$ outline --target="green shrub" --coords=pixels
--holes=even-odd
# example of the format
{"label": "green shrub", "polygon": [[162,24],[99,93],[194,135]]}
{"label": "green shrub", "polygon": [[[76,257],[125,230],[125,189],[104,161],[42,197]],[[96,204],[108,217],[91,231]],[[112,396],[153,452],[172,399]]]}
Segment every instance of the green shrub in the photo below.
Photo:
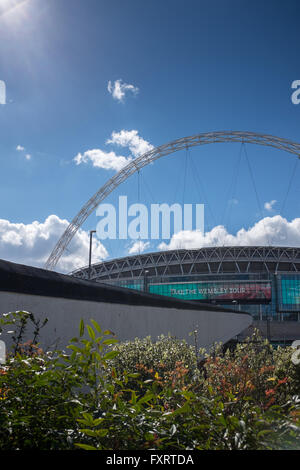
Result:
{"label": "green shrub", "polygon": [[199,371],[197,365],[197,360],[194,347],[189,345],[183,340],[179,340],[170,336],[161,335],[154,342],[150,336],[143,339],[136,338],[135,340],[116,344],[113,349],[119,353],[114,360],[113,365],[116,371],[117,375],[121,376],[126,372],[131,374],[136,373],[140,374],[140,382],[153,379],[162,384],[177,381],[181,378],[184,384],[193,382],[199,378]]}
{"label": "green shrub", "polygon": [[[80,323],[78,337],[71,340],[67,351],[42,351],[37,342],[39,330],[43,323],[39,323],[27,312],[15,312],[0,321],[0,328],[14,328],[13,336],[15,343],[5,365],[0,367],[0,450],[69,449],[141,450],[156,449],[164,451],[190,449],[299,449],[300,429],[299,368],[292,363],[290,348],[273,350],[271,345],[256,334],[245,343],[238,345],[235,351],[223,353],[217,345],[207,357],[201,373],[197,367],[195,348],[171,337],[160,337],[156,342],[148,338],[119,344],[109,331],[103,331],[95,321],[91,320],[91,325]],[[28,320],[36,326],[33,342],[21,343]]]}
{"label": "green shrub", "polygon": [[107,364],[106,360],[115,356],[115,352],[107,351],[108,345],[117,341],[110,338],[110,332],[105,332],[96,338],[97,331],[101,331],[100,325],[92,321],[93,327],[87,324],[89,339],[82,338],[84,331],[84,325],[82,321],[79,328],[79,338],[73,338],[68,347],[72,352],[68,354],[61,351],[43,352],[35,342],[19,343],[23,336],[28,319],[35,320],[28,312],[15,312],[4,317],[1,323],[3,329],[7,326],[16,328],[12,334],[17,343],[13,344],[13,354],[9,354],[5,366],[0,367],[0,450],[19,449],[63,449],[74,448],[74,439],[78,439],[80,435],[78,420],[82,412],[93,412],[97,410],[99,405],[98,391],[103,387],[103,380],[101,375]]}

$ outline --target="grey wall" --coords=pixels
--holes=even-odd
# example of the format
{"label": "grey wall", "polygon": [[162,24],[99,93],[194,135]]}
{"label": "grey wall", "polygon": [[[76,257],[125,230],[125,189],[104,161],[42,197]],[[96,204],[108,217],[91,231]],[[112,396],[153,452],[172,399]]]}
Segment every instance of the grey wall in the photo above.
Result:
{"label": "grey wall", "polygon": [[[49,347],[59,343],[59,347],[64,348],[71,338],[78,335],[79,322],[81,318],[87,323],[92,319],[96,320],[100,325],[102,329],[111,329],[120,340],[130,340],[136,337],[144,337],[150,335],[155,339],[158,335],[170,333],[180,339],[185,339],[192,344],[194,339],[188,334],[197,328],[199,347],[208,347],[215,342],[226,342],[243,331],[252,323],[251,315],[230,312],[205,310],[191,310],[187,307],[178,309],[174,308],[133,305],[103,302],[98,302],[82,300],[76,300],[2,291],[0,295],[0,308],[2,313],[19,310],[26,310],[31,312],[38,318],[49,318],[48,324],[41,330],[41,336],[40,340],[43,347]],[[9,337],[3,337],[4,341],[8,341]]]}
{"label": "grey wall", "polygon": [[[72,337],[78,336],[79,323],[82,318],[87,323],[92,319],[96,320],[102,328],[112,330],[120,340],[131,340],[137,337],[143,338],[149,335],[154,339],[161,334],[170,334],[180,339],[185,339],[191,343],[195,340],[188,333],[198,329],[198,346],[207,348],[215,342],[226,342],[246,329],[252,322],[252,317],[248,314],[228,310],[212,306],[165,297],[78,279],[58,273],[0,260],[0,314],[18,310],[26,310],[33,313],[38,318],[49,318],[46,327],[42,329],[40,339],[41,344],[44,348],[57,346],[63,349]],[[5,337],[0,337],[8,342],[11,336]],[[32,334],[29,330],[29,337],[23,339],[32,339]]]}

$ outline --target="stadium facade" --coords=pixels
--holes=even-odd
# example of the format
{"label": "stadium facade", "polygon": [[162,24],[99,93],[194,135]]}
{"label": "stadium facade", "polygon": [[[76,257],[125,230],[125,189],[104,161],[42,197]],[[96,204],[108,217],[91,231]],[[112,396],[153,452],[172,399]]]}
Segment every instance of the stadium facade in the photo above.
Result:
{"label": "stadium facade", "polygon": [[73,272],[73,276],[137,290],[188,300],[211,304],[251,313],[254,319],[254,324],[267,336],[275,342],[288,344],[295,339],[300,339],[300,248],[284,247],[234,246],[236,247],[213,247],[189,250],[184,249],[143,254],[116,259],[92,265]]}

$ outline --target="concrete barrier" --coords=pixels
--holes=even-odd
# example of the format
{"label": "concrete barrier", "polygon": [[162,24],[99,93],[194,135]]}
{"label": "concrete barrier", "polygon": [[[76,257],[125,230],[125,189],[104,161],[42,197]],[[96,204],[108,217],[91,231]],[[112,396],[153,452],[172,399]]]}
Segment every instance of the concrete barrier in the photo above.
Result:
{"label": "concrete barrier", "polygon": [[[197,329],[198,347],[208,348],[215,342],[225,342],[240,334],[252,324],[252,317],[248,314],[197,303],[157,295],[149,294],[79,279],[66,275],[0,260],[0,312],[5,313],[18,310],[25,310],[33,313],[36,318],[48,318],[48,323],[41,331],[40,342],[42,347],[46,348],[55,347],[65,348],[71,338],[78,335],[79,322],[82,318],[87,323],[92,319],[96,320],[102,328],[112,330],[121,341],[144,337],[150,335],[153,339],[162,334],[169,334],[192,343],[194,339],[188,334]],[[9,342],[9,338],[2,335],[1,340]]]}

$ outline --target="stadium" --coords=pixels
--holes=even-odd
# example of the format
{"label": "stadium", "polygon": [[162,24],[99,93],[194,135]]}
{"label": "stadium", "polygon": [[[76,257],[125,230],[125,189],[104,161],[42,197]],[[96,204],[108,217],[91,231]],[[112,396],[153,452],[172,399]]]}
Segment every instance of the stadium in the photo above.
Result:
{"label": "stadium", "polygon": [[[70,274],[75,277],[160,295],[214,305],[249,313],[253,316],[255,326],[275,344],[288,344],[300,338],[300,247],[271,246],[268,242],[268,246],[218,246],[195,249],[181,249],[142,254],[110,260],[78,269]],[[216,131],[182,138],[152,149],[130,162],[102,186],[84,205],[69,225],[55,246],[46,263],[46,269],[53,269],[75,234],[89,216],[107,196],[132,175],[162,157],[184,150],[209,144],[224,143],[240,143],[245,150],[245,144],[252,144],[272,148],[289,153],[296,161],[284,201],[285,204],[295,173],[297,163],[300,157],[300,144],[276,136],[240,131]],[[255,183],[246,151],[245,154],[257,198]]]}
{"label": "stadium", "polygon": [[300,337],[300,248],[284,247],[239,247],[216,247],[191,250],[179,250],[150,253],[116,259],[91,265],[70,273],[76,277],[171,297],[216,305],[250,313],[253,317],[255,326],[274,343],[289,344]]}

